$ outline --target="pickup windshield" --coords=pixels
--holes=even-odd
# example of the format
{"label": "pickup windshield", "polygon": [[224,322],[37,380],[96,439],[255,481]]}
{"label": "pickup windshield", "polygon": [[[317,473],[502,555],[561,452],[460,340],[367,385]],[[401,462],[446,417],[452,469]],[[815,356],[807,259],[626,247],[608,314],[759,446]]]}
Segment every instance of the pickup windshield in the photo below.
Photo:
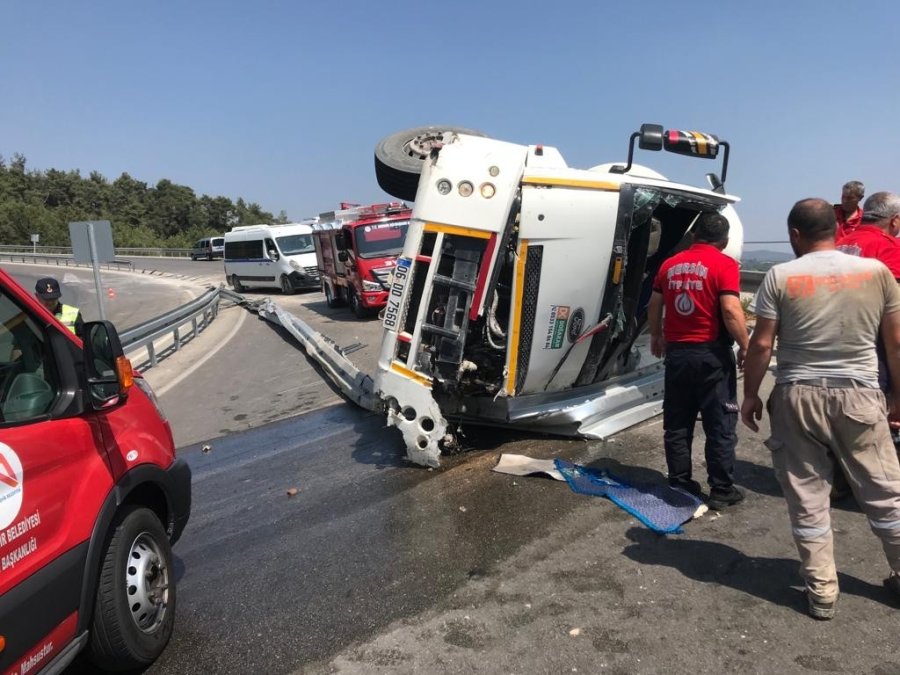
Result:
{"label": "pickup windshield", "polygon": [[409,223],[408,221],[397,221],[363,226],[356,228],[355,233],[358,254],[362,258],[371,258],[397,255],[401,254]]}
{"label": "pickup windshield", "polygon": [[298,234],[276,237],[276,241],[283,255],[288,256],[313,252],[314,250],[312,235],[308,234]]}

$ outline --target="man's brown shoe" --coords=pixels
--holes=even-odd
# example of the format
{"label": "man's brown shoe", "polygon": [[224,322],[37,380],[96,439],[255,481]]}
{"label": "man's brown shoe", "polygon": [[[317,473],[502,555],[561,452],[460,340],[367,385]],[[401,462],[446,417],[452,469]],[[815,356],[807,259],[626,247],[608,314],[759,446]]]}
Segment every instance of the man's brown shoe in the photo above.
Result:
{"label": "man's brown shoe", "polygon": [[807,591],[808,607],[808,612],[811,617],[818,620],[830,620],[834,618],[835,614],[835,610],[836,600],[831,602],[824,602],[816,598]]}

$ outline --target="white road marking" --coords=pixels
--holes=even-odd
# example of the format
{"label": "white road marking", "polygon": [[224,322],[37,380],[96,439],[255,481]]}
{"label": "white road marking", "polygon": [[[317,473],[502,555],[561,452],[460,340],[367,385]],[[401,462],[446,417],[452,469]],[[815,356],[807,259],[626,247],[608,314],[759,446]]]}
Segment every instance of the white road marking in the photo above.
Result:
{"label": "white road marking", "polygon": [[240,311],[240,317],[235,325],[224,339],[213,349],[173,380],[156,391],[157,396],[161,396],[181,382],[202,366],[222,349],[239,331],[248,314],[246,311]]}

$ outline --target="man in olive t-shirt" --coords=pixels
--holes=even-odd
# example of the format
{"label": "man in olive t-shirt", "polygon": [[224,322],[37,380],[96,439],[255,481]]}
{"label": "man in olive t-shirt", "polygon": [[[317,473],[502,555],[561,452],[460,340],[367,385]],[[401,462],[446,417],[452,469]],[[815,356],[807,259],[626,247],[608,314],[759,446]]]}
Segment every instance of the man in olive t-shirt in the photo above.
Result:
{"label": "man in olive t-shirt", "polygon": [[772,435],[767,441],[775,473],[784,493],[807,590],[809,614],[818,619],[832,619],[839,592],[829,508],[834,458],[844,471],[874,533],[881,539],[891,572],[884,584],[900,596],[900,466],[891,438],[884,394],[879,387],[875,342],[879,333],[884,337],[889,366],[895,383],[900,381],[900,289],[887,267],[877,260],[856,257],[834,250],[835,217],[830,204],[818,198],[799,201],[788,215],[789,236],[798,259],[770,268],[756,297],[755,310],[758,318],[745,362],[744,397],[741,412],[743,422],[755,431],[763,410],[758,391],[769,364],[775,339],[778,343],[776,383],[768,403]]}

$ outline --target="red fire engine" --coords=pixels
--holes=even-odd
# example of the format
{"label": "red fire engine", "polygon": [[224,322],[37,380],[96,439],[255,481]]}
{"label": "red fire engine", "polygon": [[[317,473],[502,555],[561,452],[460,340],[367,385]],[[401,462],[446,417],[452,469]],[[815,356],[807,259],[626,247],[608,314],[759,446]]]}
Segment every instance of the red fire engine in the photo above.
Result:
{"label": "red fire engine", "polygon": [[314,225],[314,241],[318,270],[328,306],[335,307],[348,303],[358,318],[373,315],[387,304],[388,284],[398,256],[401,252],[409,224],[411,209],[403,201],[365,206],[342,204],[340,210],[320,214],[318,223]]}

